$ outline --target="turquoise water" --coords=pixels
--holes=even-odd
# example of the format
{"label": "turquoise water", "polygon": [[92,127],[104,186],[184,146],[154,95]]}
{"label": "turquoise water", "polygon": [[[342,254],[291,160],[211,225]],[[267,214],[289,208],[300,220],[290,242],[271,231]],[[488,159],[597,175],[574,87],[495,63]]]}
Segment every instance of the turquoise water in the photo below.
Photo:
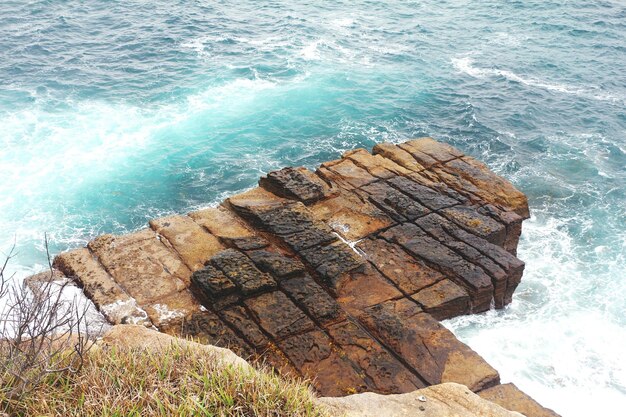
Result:
{"label": "turquoise water", "polygon": [[626,182],[626,5],[617,1],[388,1],[312,2],[305,6],[283,1],[14,1],[0,3],[0,249],[7,250],[15,240],[19,252],[12,266],[18,277],[41,269],[46,261],[41,243],[48,232],[53,253],[83,244],[101,232],[123,233],[143,226],[149,218],[205,206],[254,185],[261,173],[288,165],[314,166],[346,150],[427,135],[444,140],[481,159],[528,194],[533,216],[526,224],[519,254],[527,263],[527,272],[511,306],[504,311],[454,320],[446,324],[517,385],[565,416],[621,415],[626,405]]}

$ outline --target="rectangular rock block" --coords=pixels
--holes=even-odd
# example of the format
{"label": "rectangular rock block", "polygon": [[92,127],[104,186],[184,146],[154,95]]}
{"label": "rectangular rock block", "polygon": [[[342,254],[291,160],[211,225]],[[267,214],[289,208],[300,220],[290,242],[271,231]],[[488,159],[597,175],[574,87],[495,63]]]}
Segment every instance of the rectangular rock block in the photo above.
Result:
{"label": "rectangular rock block", "polygon": [[377,341],[372,338],[355,323],[351,321],[345,321],[328,327],[329,334],[345,354],[348,359],[357,366],[365,377],[368,385],[368,390],[383,394],[394,394],[410,392],[425,386],[423,382],[388,351],[383,348]]}
{"label": "rectangular rock block", "polygon": [[357,269],[345,274],[339,279],[334,287],[338,303],[348,312],[352,314],[357,314],[365,308],[372,305],[395,298],[399,298],[404,295],[389,281],[374,268],[366,264],[363,268]]}
{"label": "rectangular rock block", "polygon": [[440,163],[444,163],[465,156],[462,152],[455,148],[445,143],[436,141],[433,138],[425,137],[405,142],[399,146],[404,149],[413,154],[420,155],[425,154]]}
{"label": "rectangular rock block", "polygon": [[180,337],[191,337],[198,343],[213,345],[230,349],[238,355],[245,359],[251,357],[256,351],[242,339],[214,313],[210,311],[198,311],[183,322],[180,332],[172,333]]}
{"label": "rectangular rock block", "polygon": [[373,154],[382,156],[413,172],[420,172],[424,170],[425,166],[419,163],[411,154],[397,146],[389,143],[381,143],[374,146],[373,150]]}
{"label": "rectangular rock block", "polygon": [[191,289],[198,299],[206,306],[215,310],[219,310],[226,306],[236,303],[240,300],[240,295],[237,287],[233,281],[229,278],[219,269],[214,266],[209,264],[203,268],[193,273],[191,280],[192,282]]}
{"label": "rectangular rock block", "polygon": [[365,261],[358,255],[346,244],[342,242],[337,243],[322,247],[316,247],[304,250],[300,254],[303,260],[309,263],[329,286],[333,290],[340,276],[365,264]]}
{"label": "rectangular rock block", "polygon": [[147,304],[166,296],[180,291],[189,285],[191,272],[178,256],[164,245],[150,228],[142,231],[123,236],[106,235],[100,236],[88,244],[89,247],[109,273],[140,305]]}
{"label": "rectangular rock block", "polygon": [[441,280],[444,279],[444,275],[437,271],[427,266],[422,262],[416,259],[399,246],[378,238],[369,238],[363,240],[357,244],[357,248],[364,252],[367,259],[386,277],[390,280],[402,291],[406,294],[412,294]]}
{"label": "rectangular rock block", "polygon": [[214,256],[210,261],[212,265],[222,271],[227,278],[234,283],[241,292],[242,295],[246,296],[260,292],[270,290],[276,288],[276,283],[273,278],[257,269],[252,261],[247,256],[242,253],[232,249],[227,249]]}
{"label": "rectangular rock block", "polygon": [[348,190],[361,187],[375,181],[377,179],[364,169],[357,166],[351,161],[347,159],[343,159],[338,162],[329,163],[321,165],[317,172],[324,180],[335,184],[340,187]]}
{"label": "rectangular rock block", "polygon": [[506,239],[506,227],[497,221],[478,212],[475,207],[463,206],[456,206],[441,210],[440,214],[470,233],[472,233],[492,243],[503,247]]}
{"label": "rectangular rock block", "polygon": [[486,203],[487,202],[507,209],[513,211],[525,219],[530,217],[527,198],[523,193],[518,190],[507,180],[491,171],[486,165],[470,157],[464,157],[449,162],[444,165],[445,170],[461,177],[473,184],[483,192]]}
{"label": "rectangular rock block", "polygon": [[354,193],[348,192],[341,192],[337,196],[324,200],[310,207],[316,218],[320,219],[330,226],[333,230],[345,239],[349,241],[356,241],[366,236],[397,223],[377,207],[370,202],[366,197],[361,197]]}
{"label": "rectangular rock block", "polygon": [[428,208],[435,211],[459,205],[460,202],[456,199],[452,198],[445,193],[420,184],[406,177],[397,177],[389,180],[389,183],[396,188]]}
{"label": "rectangular rock block", "polygon": [[145,311],[138,306],[134,298],[130,297],[124,290],[104,269],[87,248],[82,248],[62,253],[55,257],[53,266],[62,272],[65,276],[76,279],[86,295],[112,324],[131,323],[150,323]]}
{"label": "rectangular rock block", "polygon": [[284,292],[300,307],[309,313],[309,315],[320,323],[326,323],[343,319],[345,315],[335,300],[307,274],[293,279],[282,281],[280,285]]}
{"label": "rectangular rock block", "polygon": [[246,306],[250,309],[256,320],[267,333],[277,340],[283,339],[292,335],[309,331],[315,328],[315,324],[309,319],[305,313],[288,299],[286,295],[279,291],[263,294],[245,301]]}
{"label": "rectangular rock block", "polygon": [[419,303],[423,310],[428,313],[437,320],[443,320],[470,313],[470,299],[467,293],[464,289],[448,279],[444,279],[431,286],[421,290],[416,294],[414,294],[411,298]]}
{"label": "rectangular rock block", "polygon": [[346,358],[345,354],[336,348],[326,334],[318,329],[308,333],[300,334],[278,342],[280,348],[303,375],[311,380],[317,391],[324,396],[340,396],[366,391],[368,385],[351,362]]}
{"label": "rectangular rock block", "polygon": [[170,329],[181,329],[182,323],[193,315],[201,310],[200,304],[196,300],[187,288],[179,292],[160,299],[156,302],[145,307],[145,310],[152,323],[161,331],[171,333],[175,331]]}
{"label": "rectangular rock block", "polygon": [[358,149],[346,152],[343,156],[353,162],[358,166],[368,171],[372,175],[381,179],[388,179],[397,176],[402,176],[409,175],[412,171],[380,155],[373,155],[364,149]]}
{"label": "rectangular rock block", "polygon": [[208,259],[224,248],[216,237],[207,232],[187,215],[183,216],[173,216],[152,220],[149,223],[152,229],[160,235],[166,238],[180,256],[190,270],[194,271],[200,269]]}
{"label": "rectangular rock block", "polygon": [[387,213],[390,217],[399,222],[409,220],[413,220],[432,211],[407,195],[397,190],[386,182],[378,181],[360,188],[361,190],[368,194],[370,200],[376,205]]}
{"label": "rectangular rock block", "polygon": [[461,342],[449,331],[428,314],[423,312],[413,301],[403,299],[396,301],[391,301],[365,309],[358,318],[372,334],[404,360],[430,385],[446,382],[456,382],[467,386],[474,392],[500,383],[498,373],[477,354]]}
{"label": "rectangular rock block", "polygon": [[277,279],[280,280],[291,278],[295,276],[299,276],[305,274],[305,268],[298,258],[288,256],[275,249],[269,248],[247,252],[247,254],[257,267],[262,271],[270,274]]}
{"label": "rectangular rock block", "polygon": [[472,304],[472,312],[480,312],[489,310],[494,291],[490,276],[481,268],[468,261],[447,246],[439,242],[415,225],[411,224],[404,224],[389,229],[380,236],[385,239],[399,244],[412,254],[423,260],[430,266],[445,274],[467,290],[471,298]]}
{"label": "rectangular rock block", "polygon": [[252,233],[236,215],[224,207],[214,207],[192,212],[188,214],[196,223],[205,228],[213,235],[219,238],[238,238],[252,236]]}
{"label": "rectangular rock block", "polygon": [[273,171],[260,179],[259,185],[265,189],[281,197],[302,202],[306,205],[309,205],[323,199],[329,195],[330,191],[330,187],[312,172],[303,167],[296,168],[288,167],[277,171]]}

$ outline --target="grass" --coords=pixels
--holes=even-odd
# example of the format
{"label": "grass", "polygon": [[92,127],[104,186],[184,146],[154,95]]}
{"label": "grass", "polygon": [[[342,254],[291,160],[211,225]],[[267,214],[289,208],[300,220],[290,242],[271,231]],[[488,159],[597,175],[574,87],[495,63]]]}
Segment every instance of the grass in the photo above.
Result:
{"label": "grass", "polygon": [[[10,409],[10,415],[21,416],[92,416],[115,417],[163,416],[188,416],[235,417],[252,416],[329,417],[329,412],[314,403],[315,396],[307,382],[279,376],[267,369],[246,368],[233,365],[225,365],[213,354],[200,350],[173,344],[169,347],[157,351],[108,347],[94,348],[88,352],[82,369],[76,373],[49,374],[31,394],[14,403],[0,392],[0,409]],[[3,385],[10,382],[1,374]]]}

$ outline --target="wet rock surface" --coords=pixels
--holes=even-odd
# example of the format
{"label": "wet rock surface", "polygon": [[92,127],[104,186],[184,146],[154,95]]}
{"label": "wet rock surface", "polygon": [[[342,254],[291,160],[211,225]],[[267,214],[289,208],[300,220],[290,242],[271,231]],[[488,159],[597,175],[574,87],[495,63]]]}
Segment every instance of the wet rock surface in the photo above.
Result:
{"label": "wet rock surface", "polygon": [[[476,392],[498,386],[499,374],[477,354],[454,337],[438,320],[506,306],[521,278],[524,264],[514,256],[523,220],[529,214],[525,196],[504,179],[452,147],[425,137],[399,145],[378,144],[371,153],[361,149],[348,152],[340,159],[326,163],[314,172],[301,168],[287,168],[269,173],[256,188],[227,199],[221,206],[152,221],[151,228],[126,236],[101,235],[84,248],[59,255],[53,264],[64,275],[75,279],[111,323],[138,321],[173,335],[197,337],[201,342],[229,348],[246,357],[265,360],[281,372],[308,377],[322,395],[342,395],[366,391],[397,394],[444,382],[460,382]],[[515,394],[503,389],[503,398]]]}

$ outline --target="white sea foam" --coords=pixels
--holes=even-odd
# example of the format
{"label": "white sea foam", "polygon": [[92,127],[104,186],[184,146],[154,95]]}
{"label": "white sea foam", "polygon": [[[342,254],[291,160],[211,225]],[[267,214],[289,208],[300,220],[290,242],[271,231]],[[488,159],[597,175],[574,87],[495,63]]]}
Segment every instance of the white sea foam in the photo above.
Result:
{"label": "white sea foam", "polygon": [[511,71],[494,68],[483,68],[475,66],[473,58],[468,56],[463,57],[451,59],[451,61],[455,69],[458,71],[476,78],[486,78],[496,76],[502,77],[508,80],[528,86],[570,95],[575,95],[577,96],[600,101],[605,101],[617,103],[626,103],[626,99],[622,97],[618,97],[611,94],[598,92],[599,88],[577,87],[560,83],[548,82],[532,78],[523,77]]}
{"label": "white sea foam", "polygon": [[626,294],[624,283],[616,282],[623,269],[623,260],[608,266],[605,261],[619,256],[620,248],[596,247],[597,264],[607,269],[601,271],[581,261],[580,251],[586,249],[579,246],[564,226],[571,220],[540,216],[532,218],[524,224],[524,234],[519,249],[519,257],[526,261],[526,269],[522,283],[515,294],[512,304],[503,311],[491,311],[482,315],[460,317],[444,323],[500,372],[504,382],[513,382],[540,402],[567,417],[600,416],[614,416],[615,412],[626,408],[626,364],[623,359],[626,336],[622,314],[611,313],[604,307],[615,303],[605,301],[607,297],[623,298]]}

